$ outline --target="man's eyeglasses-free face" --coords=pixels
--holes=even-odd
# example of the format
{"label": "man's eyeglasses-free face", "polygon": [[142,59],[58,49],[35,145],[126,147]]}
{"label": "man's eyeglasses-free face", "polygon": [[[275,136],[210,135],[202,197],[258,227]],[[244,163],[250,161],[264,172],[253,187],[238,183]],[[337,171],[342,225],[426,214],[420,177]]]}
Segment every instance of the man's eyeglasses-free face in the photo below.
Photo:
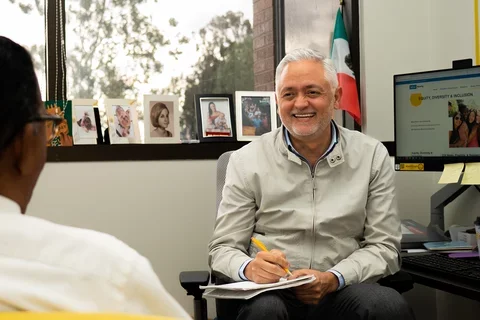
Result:
{"label": "man's eyeglasses-free face", "polygon": [[33,117],[27,122],[45,122],[46,124],[47,136],[47,141],[51,141],[58,133],[58,129],[60,124],[64,121],[64,118],[54,115],[41,115]]}

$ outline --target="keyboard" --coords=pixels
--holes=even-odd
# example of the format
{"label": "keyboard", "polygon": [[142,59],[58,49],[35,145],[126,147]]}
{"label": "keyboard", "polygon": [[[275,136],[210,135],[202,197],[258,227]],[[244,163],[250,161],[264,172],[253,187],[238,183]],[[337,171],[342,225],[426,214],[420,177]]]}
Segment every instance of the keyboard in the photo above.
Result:
{"label": "keyboard", "polygon": [[449,258],[448,256],[440,254],[426,254],[424,255],[414,255],[402,257],[402,266],[413,269],[427,271],[438,276],[442,276],[448,279],[456,278],[461,281],[471,284],[476,284],[480,285],[480,258],[472,259],[465,259]]}

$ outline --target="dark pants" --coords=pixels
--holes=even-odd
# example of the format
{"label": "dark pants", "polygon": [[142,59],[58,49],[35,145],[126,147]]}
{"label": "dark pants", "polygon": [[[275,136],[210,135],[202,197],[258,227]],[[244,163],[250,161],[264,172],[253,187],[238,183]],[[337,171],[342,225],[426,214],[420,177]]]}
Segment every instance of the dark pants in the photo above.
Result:
{"label": "dark pants", "polygon": [[219,319],[254,320],[260,319],[277,320],[334,320],[338,319],[367,320],[402,320],[415,319],[412,311],[402,296],[395,290],[375,284],[357,284],[346,287],[342,290],[329,294],[316,305],[306,305],[297,300],[293,292],[288,289],[266,292],[246,301],[240,301],[235,315],[231,314],[227,317],[223,316]]}

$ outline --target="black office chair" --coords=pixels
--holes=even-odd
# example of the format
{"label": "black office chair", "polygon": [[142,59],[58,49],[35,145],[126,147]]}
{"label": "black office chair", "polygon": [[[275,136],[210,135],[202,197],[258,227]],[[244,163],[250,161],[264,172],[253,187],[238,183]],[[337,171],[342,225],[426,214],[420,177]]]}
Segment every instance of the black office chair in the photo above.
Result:
{"label": "black office chair", "polygon": [[[229,282],[229,280],[216,275],[207,271],[188,271],[179,273],[180,282],[183,288],[187,291],[187,295],[192,295],[194,298],[194,320],[207,320],[207,303],[203,295],[204,290],[200,289],[199,286],[208,284],[211,276],[212,283],[221,284]],[[378,281],[379,284],[385,286],[395,289],[398,293],[403,293],[413,288],[413,281],[410,275],[404,271],[400,271],[395,274],[385,277]],[[225,181],[226,171],[230,156],[233,151],[222,153],[217,162],[216,208],[217,212],[222,196],[222,192]],[[228,300],[216,299],[217,320],[222,320],[222,314],[230,313],[238,307],[236,300]]]}

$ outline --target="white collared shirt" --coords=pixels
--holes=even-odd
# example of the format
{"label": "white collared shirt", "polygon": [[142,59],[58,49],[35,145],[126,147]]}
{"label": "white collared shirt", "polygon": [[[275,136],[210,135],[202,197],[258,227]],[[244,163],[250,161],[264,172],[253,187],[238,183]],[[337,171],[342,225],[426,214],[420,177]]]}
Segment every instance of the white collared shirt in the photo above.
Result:
{"label": "white collared shirt", "polygon": [[55,224],[42,219],[22,215],[18,204],[0,195],[0,312],[5,311],[25,310],[42,312],[55,311],[86,312],[113,312],[156,315],[186,319],[192,319],[165,289],[154,272],[148,260],[122,242],[112,236],[94,231]]}

